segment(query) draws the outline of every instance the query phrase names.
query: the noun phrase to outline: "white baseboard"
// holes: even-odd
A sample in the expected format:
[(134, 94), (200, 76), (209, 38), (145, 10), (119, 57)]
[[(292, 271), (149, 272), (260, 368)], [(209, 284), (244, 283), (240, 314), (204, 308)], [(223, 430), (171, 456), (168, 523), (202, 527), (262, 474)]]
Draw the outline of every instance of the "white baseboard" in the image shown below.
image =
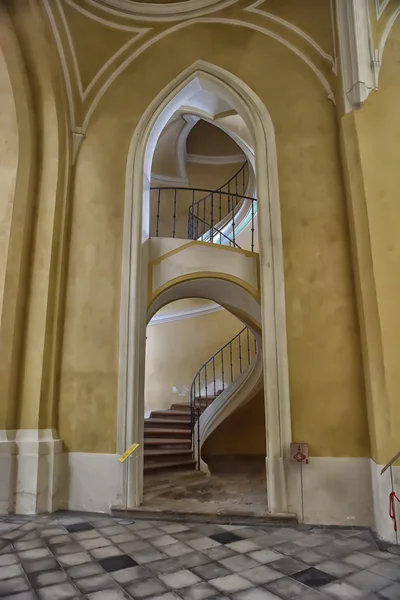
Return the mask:
[(288, 496), (289, 511), (297, 514), (300, 521), (304, 512), (304, 522), (311, 524), (373, 526), (373, 504), (371, 484), (370, 458), (317, 458), (311, 457), (308, 465), (302, 465), (303, 481), (303, 501), (302, 503), (300, 466), (292, 462), (289, 463), (287, 471), (288, 483)]
[[(112, 506), (124, 505), (123, 490), (124, 467), (118, 460), (118, 454), (62, 453), (62, 443), (54, 430), (34, 430), (0, 431), (0, 513), (32, 514), (55, 511), (59, 509), (109, 513)], [(369, 458), (310, 458), (309, 464), (302, 467), (302, 485), (299, 466), (289, 461), (286, 466), (288, 497), (288, 512), (297, 514), (300, 522), (304, 518), (304, 523), (334, 525), (359, 525), (375, 527), (378, 535), (381, 539), (391, 542), (396, 541), (392, 521), (389, 516), (389, 495), (392, 490), (390, 470), (380, 475), (382, 467)], [(400, 467), (393, 467), (394, 490), (400, 498)], [(395, 505), (397, 518), (400, 524), (400, 505)]]
[[(397, 542), (392, 520), (389, 516), (389, 495), (392, 490), (392, 483), (390, 469), (386, 470), (383, 475), (380, 474), (384, 465), (380, 465), (371, 459), (370, 461), (372, 490), (374, 506), (374, 524), (378, 537), (386, 541), (393, 542)], [(400, 467), (392, 466), (393, 482), (393, 488), (399, 498), (400, 496)], [(394, 505), (398, 527), (400, 524), (400, 506), (396, 501)]]
[(59, 509), (81, 511), (109, 513), (112, 506), (119, 506), (123, 504), (121, 496), (123, 472), (123, 465), (118, 462), (119, 455), (113, 454), (69, 453), (63, 453), (61, 457), (62, 481), (59, 489), (58, 504)]

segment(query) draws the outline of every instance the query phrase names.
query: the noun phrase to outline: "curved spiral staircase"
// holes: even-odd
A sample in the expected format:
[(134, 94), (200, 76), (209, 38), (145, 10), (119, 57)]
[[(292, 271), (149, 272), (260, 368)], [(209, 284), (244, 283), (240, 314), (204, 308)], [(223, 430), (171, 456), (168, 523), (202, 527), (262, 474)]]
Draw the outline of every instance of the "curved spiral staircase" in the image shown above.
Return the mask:
[[(236, 407), (232, 397), (241, 395), (241, 405), (260, 382), (260, 354), (258, 350), (257, 336), (248, 327), (244, 328), (204, 363), (194, 377), (190, 392), (190, 402), (175, 403), (167, 410), (154, 410), (144, 422), (144, 472), (153, 472), (162, 469), (208, 469), (201, 459), (201, 445), (220, 422), (224, 407), (231, 405), (229, 413)], [(239, 249), (238, 235), (245, 227), (250, 230), (251, 237), (250, 244), (252, 253), (254, 249), (254, 219), (256, 212), (256, 200), (245, 195), (249, 184), (249, 170), (247, 161), (228, 182), (216, 190), (206, 190), (190, 188), (152, 188), (151, 215), (152, 237), (184, 238), (232, 247)], [(187, 223), (182, 217), (182, 205), (187, 209)]]

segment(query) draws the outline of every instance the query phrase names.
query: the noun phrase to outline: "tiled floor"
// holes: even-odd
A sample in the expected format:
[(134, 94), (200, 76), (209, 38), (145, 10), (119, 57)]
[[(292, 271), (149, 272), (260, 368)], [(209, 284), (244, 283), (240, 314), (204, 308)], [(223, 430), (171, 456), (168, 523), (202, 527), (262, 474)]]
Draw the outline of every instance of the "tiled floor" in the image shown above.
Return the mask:
[(291, 599), (312, 600), (400, 600), (400, 557), (379, 551), (370, 533), (365, 530), (312, 528), (307, 530), (299, 526), (237, 526), (136, 520), (133, 524), (123, 525), (116, 519), (107, 516), (71, 513), (29, 518), (16, 517), (0, 518), (0, 597), (16, 600), (65, 600), (79, 598), (91, 600), (119, 600), (123, 599), (146, 600), (287, 600)]

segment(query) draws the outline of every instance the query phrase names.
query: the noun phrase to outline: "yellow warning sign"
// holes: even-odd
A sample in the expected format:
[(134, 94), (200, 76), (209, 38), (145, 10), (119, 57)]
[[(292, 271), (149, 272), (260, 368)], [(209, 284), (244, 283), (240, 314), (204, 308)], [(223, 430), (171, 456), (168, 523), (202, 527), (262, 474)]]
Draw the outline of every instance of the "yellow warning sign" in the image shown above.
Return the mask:
[(122, 454), (118, 460), (122, 463), (137, 449), (139, 445), (138, 443), (134, 443)]

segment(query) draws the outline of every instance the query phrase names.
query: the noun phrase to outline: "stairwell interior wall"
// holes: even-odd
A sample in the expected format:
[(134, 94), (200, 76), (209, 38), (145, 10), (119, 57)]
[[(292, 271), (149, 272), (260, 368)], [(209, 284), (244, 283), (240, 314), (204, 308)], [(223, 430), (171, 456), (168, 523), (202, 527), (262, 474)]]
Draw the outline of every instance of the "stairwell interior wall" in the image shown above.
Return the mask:
[[(122, 76), (116, 79), (100, 100), (81, 145), (76, 164), (60, 394), (58, 428), (68, 450), (84, 452), (115, 452), (115, 446), (122, 225), (124, 216), (125, 169), (129, 143), (140, 117), (151, 101), (173, 78), (200, 58), (223, 68), (244, 80), (268, 107), (276, 131), (284, 252), (288, 347), (293, 437), (309, 443), (313, 456), (368, 456), (369, 450), (357, 314), (351, 268), (345, 200), (339, 161), (338, 132), (335, 108), (312, 70), (286, 47), (262, 33), (243, 27), (210, 22), (191, 24), (160, 40), (127, 66)], [(293, 9), (293, 18), (303, 20), (319, 41), (324, 34), (311, 9), (307, 16), (292, 2), (286, 2), (286, 13)], [(176, 53), (176, 47), (185, 48), (185, 53)]]
[[(187, 165), (187, 173), (190, 187), (201, 188), (213, 190), (217, 189), (222, 186), (233, 176), (234, 176), (241, 166), (241, 163), (214, 165), (208, 165), (188, 162)], [(239, 147), (237, 153), (238, 154), (241, 152)], [(236, 193), (232, 187), (232, 193)]]
[(188, 135), (186, 147), (189, 154), (205, 156), (226, 156), (239, 154), (241, 150), (234, 140), (228, 135), (216, 126), (208, 122), (201, 119), (192, 129)]
[[(157, 325), (148, 326), (147, 331), (146, 358), (146, 380), (145, 403), (146, 411), (157, 409), (165, 409), (175, 402), (190, 402), (190, 388), (194, 377), (202, 365), (217, 351), (243, 328), (243, 323), (225, 309), (210, 314)], [(173, 310), (174, 302), (167, 307)], [(209, 388), (209, 394), (213, 389)]]
[(205, 442), (202, 449), (202, 456), (207, 463), (209, 458), (219, 456), (223, 457), (234, 456), (259, 457), (265, 457), (266, 449), (266, 439), (264, 405), (264, 390), (262, 389), (254, 398), (231, 415), (216, 428)]

